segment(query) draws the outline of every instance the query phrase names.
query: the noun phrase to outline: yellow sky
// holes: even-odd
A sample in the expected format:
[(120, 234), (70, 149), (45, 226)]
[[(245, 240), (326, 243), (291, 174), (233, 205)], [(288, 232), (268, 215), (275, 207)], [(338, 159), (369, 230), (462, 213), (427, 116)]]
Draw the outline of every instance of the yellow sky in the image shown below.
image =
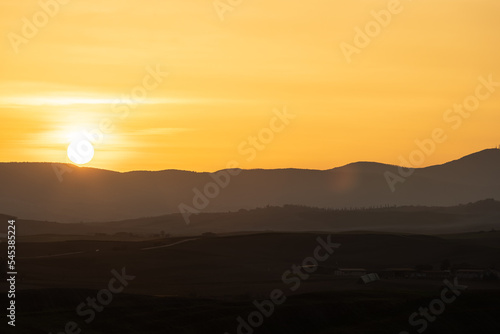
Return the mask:
[[(414, 140), (430, 138), (434, 129), (443, 128), (448, 140), (435, 146), (437, 151), (427, 156), (423, 165), (440, 163), (499, 144), (500, 90), (491, 93), (456, 130), (442, 117), (447, 110), (475, 93), (481, 77), (500, 81), (500, 2), (495, 0), (401, 0), (397, 7), (388, 0), (325, 1), (245, 0), (224, 13), (216, 11), (213, 0), (128, 0), (66, 0), (54, 7), (54, 0), (3, 0), (0, 4), (0, 32), (2, 36), (0, 62), (0, 161), (48, 161), (67, 162), (66, 150), (75, 133), (97, 130), (104, 121), (111, 130), (94, 142), (95, 156), (89, 166), (123, 171), (139, 169), (176, 169), (212, 171), (224, 168), (231, 159), (240, 162), (242, 168), (281, 168), (286, 167), (326, 169), (360, 160), (399, 164), (399, 156), (408, 157), (417, 147)], [(370, 12), (397, 8), (386, 26), (381, 26), (366, 47), (358, 48), (349, 63), (341, 47), (343, 42), (355, 46), (355, 27), (363, 29), (375, 19)], [(285, 109), (296, 117), (266, 145), (259, 143), (255, 156), (249, 153), (249, 136), (257, 136), (276, 116), (274, 111)], [(125, 97), (140, 90), (148, 92), (144, 99), (131, 101)], [(156, 82), (150, 74), (159, 68), (163, 74)], [(220, 0), (218, 10), (225, 4), (236, 1)], [(47, 14), (43, 14), (40, 3), (46, 3)]]

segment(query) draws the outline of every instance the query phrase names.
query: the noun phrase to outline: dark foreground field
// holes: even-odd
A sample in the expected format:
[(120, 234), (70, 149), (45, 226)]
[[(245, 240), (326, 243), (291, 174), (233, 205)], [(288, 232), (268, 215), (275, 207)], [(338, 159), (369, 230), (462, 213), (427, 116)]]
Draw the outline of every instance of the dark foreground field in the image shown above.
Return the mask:
[[(446, 285), (443, 278), (386, 278), (370, 284), (360, 284), (357, 277), (337, 277), (332, 268), (364, 268), (369, 272), (380, 272), (387, 268), (424, 266), (428, 269), (438, 270), (445, 264), (455, 268), (488, 269), (497, 273), (500, 266), (500, 232), (484, 232), (480, 233), (438, 236), (368, 233), (267, 233), (220, 236), (173, 238), (135, 242), (90, 240), (53, 242), (50, 236), (38, 238), (38, 242), (20, 242), (17, 246), (18, 289), (17, 296), (17, 321), (14, 333), (95, 333), (287, 333), (398, 333), (405, 331), (416, 333), (426, 327), (425, 333), (497, 333), (500, 328), (500, 281), (493, 278), (464, 280), (457, 283), (465, 286), (437, 317), (426, 320), (420, 315), (410, 325), (409, 317), (421, 308), (429, 308), (433, 301), (441, 299)], [(291, 273), (293, 266), (301, 266), (306, 258), (314, 257), (316, 248), (321, 244), (318, 238), (327, 243), (340, 245), (328, 257), (324, 247), (320, 255), (326, 259), (319, 262), (321, 268), (308, 274), (303, 267), (298, 274)], [(257, 326), (245, 325), (239, 329), (238, 317), (245, 319), (258, 310), (254, 304), (269, 300), (274, 290), (280, 290), (279, 305), (267, 306), (261, 313), (273, 313), (260, 319), (258, 314), (250, 320)], [(121, 286), (116, 273), (129, 277), (120, 292), (105, 295), (104, 290)], [(96, 298), (98, 311), (89, 323), (88, 298)]]
[[(135, 295), (118, 295), (109, 307), (97, 315), (93, 322), (86, 324), (75, 312), (75, 307), (89, 296), (95, 296), (98, 291), (88, 290), (65, 289), (63, 290), (45, 290), (25, 291), (19, 294), (20, 313), (15, 333), (59, 333), (69, 321), (74, 321), (84, 333), (175, 333), (186, 334), (215, 333), (238, 333), (238, 317), (247, 318), (250, 313), (256, 310), (251, 299), (239, 298), (231, 300), (191, 298), (155, 297)], [(325, 292), (299, 295), (290, 297), (283, 305), (276, 307), (275, 311), (269, 318), (265, 318), (262, 326), (254, 330), (255, 333), (339, 334), (370, 333), (399, 333), (408, 329), (410, 333), (417, 333), (408, 323), (409, 316), (421, 307), (428, 307), (429, 303), (439, 295), (439, 290), (425, 291), (392, 292), (380, 290), (372, 291)], [(429, 322), (426, 333), (497, 333), (500, 326), (500, 314), (499, 305), (500, 291), (475, 291), (467, 292), (451, 305), (433, 323)], [(252, 333), (243, 329), (242, 333)]]

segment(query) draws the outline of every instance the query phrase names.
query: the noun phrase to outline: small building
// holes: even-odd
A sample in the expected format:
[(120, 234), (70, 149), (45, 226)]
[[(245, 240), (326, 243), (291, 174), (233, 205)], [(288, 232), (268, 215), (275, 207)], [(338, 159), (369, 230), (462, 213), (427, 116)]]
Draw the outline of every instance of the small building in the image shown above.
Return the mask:
[(363, 268), (339, 268), (334, 271), (335, 276), (339, 276), (356, 277), (360, 277), (367, 274), (367, 270)]
[(486, 274), (486, 270), (468, 269), (462, 269), (456, 271), (456, 276), (460, 281), (460, 279), (465, 280), (482, 280), (484, 279)]
[(376, 273), (369, 273), (371, 274), (364, 275), (360, 277), (360, 283), (367, 284), (375, 282), (380, 280), (380, 278), (378, 274)]

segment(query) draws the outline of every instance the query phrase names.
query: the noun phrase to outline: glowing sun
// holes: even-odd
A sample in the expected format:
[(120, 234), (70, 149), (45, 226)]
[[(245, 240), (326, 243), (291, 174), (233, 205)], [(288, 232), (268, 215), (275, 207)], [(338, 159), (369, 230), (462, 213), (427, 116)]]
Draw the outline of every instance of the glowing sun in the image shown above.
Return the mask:
[(86, 139), (79, 138), (75, 139), (69, 144), (67, 152), (68, 157), (73, 163), (78, 164), (87, 164), (93, 159), (94, 155), (94, 148), (91, 142)]

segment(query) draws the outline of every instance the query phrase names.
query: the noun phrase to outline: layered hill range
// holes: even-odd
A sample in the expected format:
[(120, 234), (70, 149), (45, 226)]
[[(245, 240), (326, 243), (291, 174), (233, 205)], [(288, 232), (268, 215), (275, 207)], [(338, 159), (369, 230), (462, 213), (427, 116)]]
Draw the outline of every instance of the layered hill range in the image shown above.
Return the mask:
[(489, 149), (440, 165), (417, 169), (408, 177), (408, 171), (397, 166), (368, 162), (359, 162), (328, 170), (279, 169), (275, 170), (227, 170), (214, 173), (201, 173), (175, 170), (119, 172), (61, 164), (43, 163), (0, 163), (0, 212), (21, 218), (42, 221), (55, 221), (68, 223), (109, 221), (158, 216), (182, 211), (221, 212), (269, 206), (300, 205), (322, 208), (358, 208), (413, 205), (426, 206), (450, 206), (487, 199), (500, 199), (500, 149)]

